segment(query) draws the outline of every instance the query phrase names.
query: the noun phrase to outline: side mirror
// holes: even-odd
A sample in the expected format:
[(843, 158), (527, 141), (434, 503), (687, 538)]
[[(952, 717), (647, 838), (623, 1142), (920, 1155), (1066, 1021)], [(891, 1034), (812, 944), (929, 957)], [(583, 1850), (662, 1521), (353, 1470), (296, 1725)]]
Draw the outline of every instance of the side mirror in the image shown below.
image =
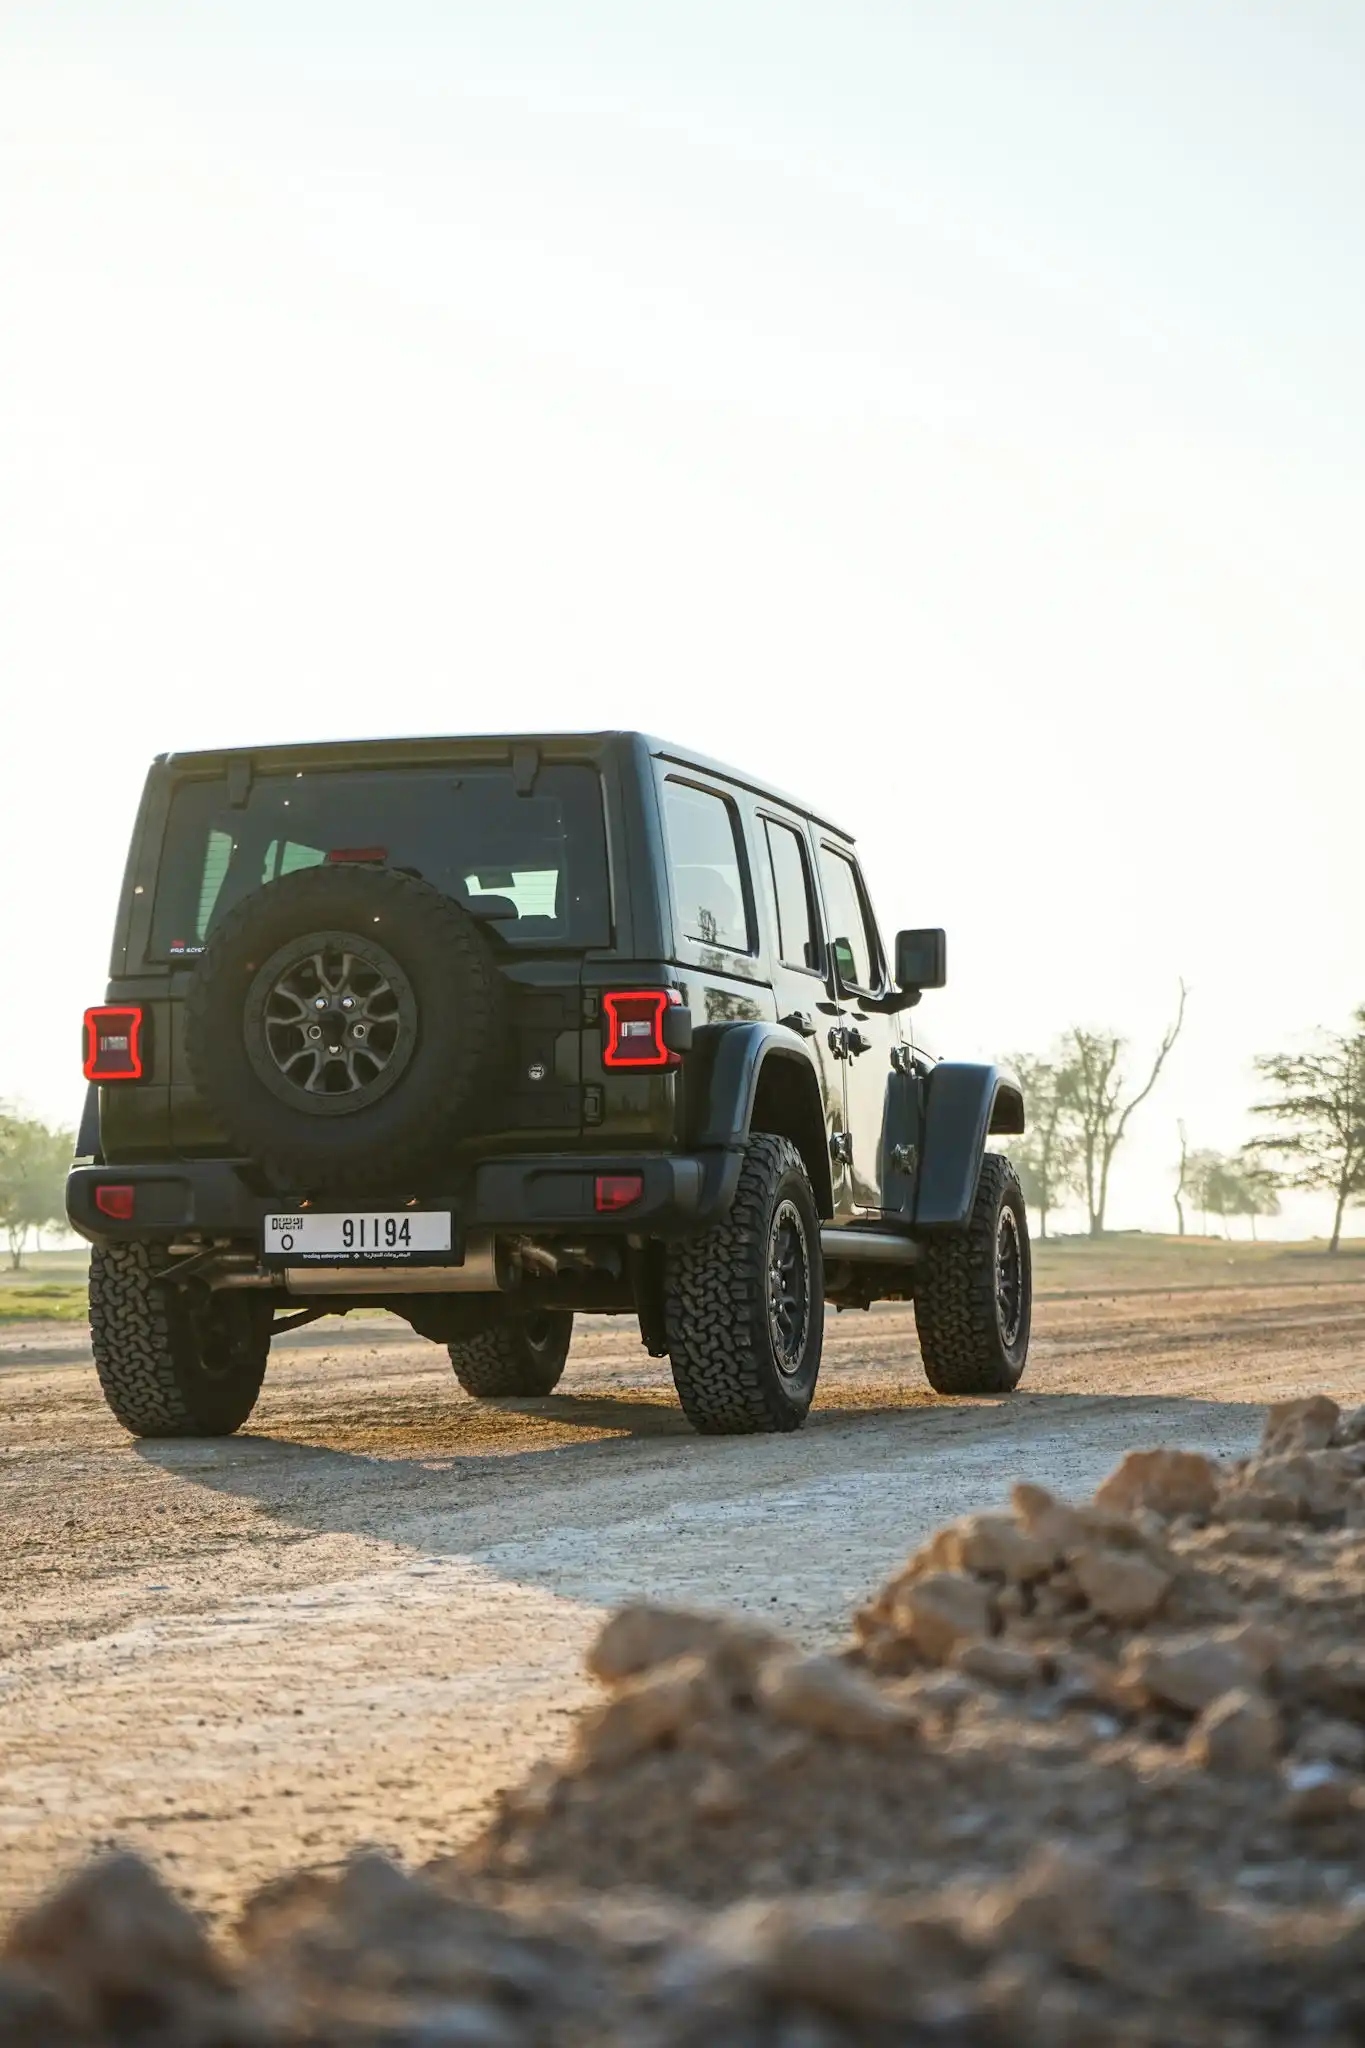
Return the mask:
[(942, 988), (946, 982), (946, 932), (942, 929), (927, 928), (898, 931), (895, 946), (895, 979), (901, 991), (918, 993), (924, 990)]

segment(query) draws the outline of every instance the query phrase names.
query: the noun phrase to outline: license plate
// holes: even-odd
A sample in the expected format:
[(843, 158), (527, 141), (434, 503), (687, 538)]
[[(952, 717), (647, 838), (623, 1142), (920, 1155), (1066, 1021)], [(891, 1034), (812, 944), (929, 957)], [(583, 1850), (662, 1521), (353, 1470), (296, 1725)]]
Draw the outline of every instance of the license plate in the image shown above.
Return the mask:
[(314, 1262), (344, 1264), (449, 1263), (452, 1252), (452, 1217), (449, 1211), (405, 1211), (393, 1212), (309, 1212), (265, 1216), (262, 1248), (266, 1259), (289, 1264)]

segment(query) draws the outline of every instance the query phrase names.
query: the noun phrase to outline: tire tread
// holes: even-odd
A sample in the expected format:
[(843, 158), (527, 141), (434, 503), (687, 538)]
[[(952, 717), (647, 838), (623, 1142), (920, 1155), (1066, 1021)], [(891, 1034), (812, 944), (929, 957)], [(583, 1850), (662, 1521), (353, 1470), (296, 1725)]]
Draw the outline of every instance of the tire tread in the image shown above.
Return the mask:
[[(760, 1132), (749, 1138), (734, 1200), (728, 1215), (699, 1237), (670, 1246), (665, 1271), (665, 1314), (673, 1379), (684, 1414), (699, 1434), (736, 1434), (794, 1430), (802, 1425), (809, 1408), (772, 1386), (773, 1376), (755, 1341), (755, 1332), (767, 1314), (765, 1260), (767, 1225), (775, 1188), (793, 1170), (809, 1183), (800, 1153), (788, 1138)], [(811, 1316), (823, 1317), (822, 1290), (812, 1288)], [(818, 1235), (812, 1249), (813, 1279), (819, 1272)]]
[(518, 1320), (505, 1317), (466, 1337), (450, 1342), (448, 1349), (455, 1376), (466, 1393), (480, 1399), (532, 1398), (550, 1395), (563, 1373), (572, 1332), (572, 1312), (564, 1311), (563, 1343), (541, 1359), (525, 1346)]
[(924, 1371), (933, 1390), (946, 1395), (972, 1395), (1011, 1392), (1024, 1368), (1012, 1369), (1000, 1340), (996, 1311), (995, 1230), (999, 1207), (1012, 1195), (1023, 1201), (1015, 1168), (1004, 1155), (987, 1153), (983, 1159), (971, 1216), (966, 1227), (933, 1240), (916, 1275), (914, 1305)]
[[(89, 1294), (92, 1351), (102, 1391), (114, 1416), (131, 1433), (142, 1438), (232, 1434), (247, 1419), (257, 1399), (269, 1348), (269, 1330), (263, 1331), (256, 1351), (232, 1386), (215, 1386), (214, 1412), (194, 1400), (190, 1385), (197, 1360), (192, 1333), (181, 1324), (146, 1243), (134, 1241), (94, 1247), (91, 1255)], [(238, 1398), (223, 1402), (230, 1391)]]

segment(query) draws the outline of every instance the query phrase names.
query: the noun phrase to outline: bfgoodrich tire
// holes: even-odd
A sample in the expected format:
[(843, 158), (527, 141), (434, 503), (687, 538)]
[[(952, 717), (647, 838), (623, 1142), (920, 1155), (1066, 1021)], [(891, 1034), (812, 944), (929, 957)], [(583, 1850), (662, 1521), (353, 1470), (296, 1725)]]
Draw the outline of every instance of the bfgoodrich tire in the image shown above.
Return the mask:
[(1014, 1390), (1027, 1361), (1031, 1319), (1031, 1258), (1024, 1198), (1012, 1164), (1002, 1155), (984, 1155), (972, 1214), (965, 1228), (933, 1239), (915, 1275), (915, 1316), (926, 1378), (937, 1392), (953, 1395), (1002, 1394)]
[(187, 1056), (196, 1084), (243, 1153), (264, 1166), (278, 1186), (293, 1191), (395, 1191), (409, 1186), (413, 1173), (435, 1162), (476, 1113), (502, 1042), (504, 983), (487, 940), (468, 911), (428, 883), (401, 874), (358, 867), (320, 867), (295, 872), (256, 891), (228, 914), (209, 940), (187, 1000)]
[(233, 1433), (247, 1420), (259, 1395), (270, 1347), (271, 1304), (247, 1293), (180, 1290), (159, 1281), (152, 1254), (145, 1244), (133, 1242), (94, 1248), (91, 1259), (89, 1289), (92, 1349), (102, 1389), (113, 1414), (130, 1433), (140, 1437), (220, 1436)]
[(685, 1416), (701, 1434), (731, 1434), (794, 1430), (804, 1422), (814, 1394), (823, 1342), (824, 1290), (818, 1215), (804, 1163), (791, 1141), (768, 1133), (749, 1138), (732, 1208), (726, 1218), (698, 1238), (669, 1246), (665, 1272), (666, 1334), (674, 1381)]
[(484, 1399), (545, 1396), (553, 1390), (563, 1373), (572, 1334), (572, 1311), (546, 1310), (530, 1315), (513, 1316), (501, 1304), (491, 1307), (488, 1324), (470, 1336), (451, 1342), (448, 1347), (455, 1375), (467, 1394)]

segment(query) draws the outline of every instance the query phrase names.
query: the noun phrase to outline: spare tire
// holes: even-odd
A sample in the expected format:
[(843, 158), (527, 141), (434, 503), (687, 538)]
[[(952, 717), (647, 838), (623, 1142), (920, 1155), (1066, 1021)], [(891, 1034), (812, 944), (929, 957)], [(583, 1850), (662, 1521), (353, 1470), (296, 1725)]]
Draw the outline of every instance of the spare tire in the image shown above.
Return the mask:
[(485, 936), (467, 910), (424, 881), (377, 869), (317, 867), (266, 884), (226, 915), (206, 945), (187, 1004), (187, 1055), (194, 1082), (233, 1140), (284, 1189), (364, 1188), (367, 1197), (408, 1187), (412, 1174), (440, 1157), (470, 1115), (505, 1036), (502, 1013), (505, 985)]

